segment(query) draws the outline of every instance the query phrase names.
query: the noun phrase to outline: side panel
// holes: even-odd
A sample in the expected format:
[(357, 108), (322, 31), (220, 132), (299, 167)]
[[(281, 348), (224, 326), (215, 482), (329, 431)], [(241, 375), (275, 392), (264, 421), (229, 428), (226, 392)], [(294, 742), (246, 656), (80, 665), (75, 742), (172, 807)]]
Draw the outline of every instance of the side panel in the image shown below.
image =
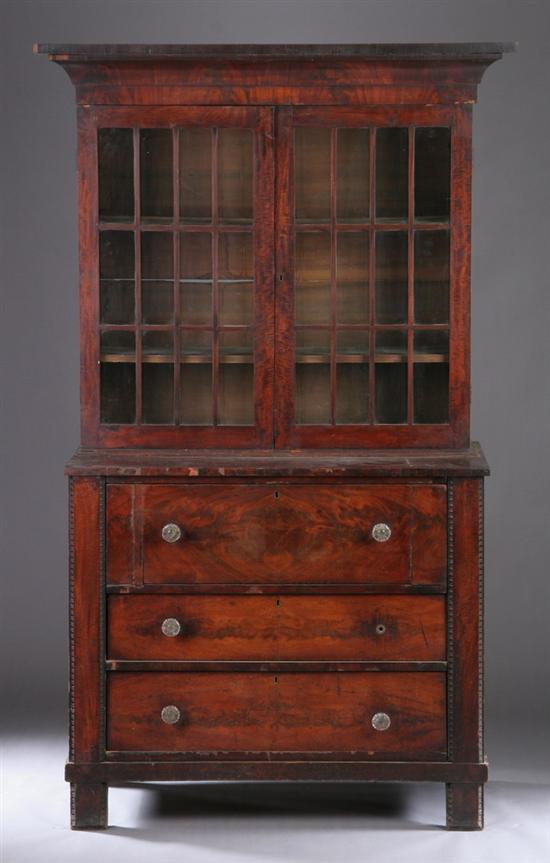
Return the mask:
[(91, 478), (70, 481), (70, 738), (70, 759), (78, 763), (97, 761), (103, 757), (104, 705), (103, 701), (104, 687), (103, 661), (105, 653), (103, 638), (103, 557), (104, 485), (102, 480)]

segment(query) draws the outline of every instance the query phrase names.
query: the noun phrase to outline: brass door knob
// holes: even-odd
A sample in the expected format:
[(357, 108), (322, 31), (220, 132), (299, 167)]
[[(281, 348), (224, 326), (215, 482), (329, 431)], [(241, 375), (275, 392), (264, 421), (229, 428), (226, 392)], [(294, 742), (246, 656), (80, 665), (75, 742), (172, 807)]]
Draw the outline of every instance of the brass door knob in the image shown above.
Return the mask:
[(164, 525), (161, 532), (162, 538), (165, 541), (169, 543), (174, 543), (181, 539), (182, 535), (182, 530), (177, 524), (173, 523), (169, 523)]
[(392, 531), (389, 525), (385, 523), (378, 523), (373, 526), (371, 533), (373, 539), (378, 542), (385, 542), (389, 540), (391, 536)]
[(168, 637), (174, 637), (180, 634), (181, 630), (181, 625), (179, 621), (175, 618), (166, 618), (162, 623), (161, 628), (162, 634)]
[(373, 715), (371, 721), (372, 726), (375, 730), (380, 731), (384, 731), (388, 729), (391, 724), (391, 720), (388, 714), (382, 712), (378, 712)]
[(168, 705), (163, 707), (161, 711), (161, 717), (162, 721), (166, 724), (172, 725), (178, 723), (181, 717), (181, 713), (177, 706), (173, 705)]

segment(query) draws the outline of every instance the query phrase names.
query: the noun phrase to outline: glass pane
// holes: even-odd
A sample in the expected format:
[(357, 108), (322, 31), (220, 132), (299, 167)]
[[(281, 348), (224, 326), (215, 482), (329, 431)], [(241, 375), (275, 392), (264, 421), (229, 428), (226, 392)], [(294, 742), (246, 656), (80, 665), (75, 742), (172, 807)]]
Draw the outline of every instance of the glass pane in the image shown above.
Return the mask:
[(185, 233), (180, 236), (180, 312), (182, 322), (188, 324), (212, 324), (212, 236), (209, 232), (205, 233), (200, 233)]
[(135, 422), (135, 365), (131, 363), (102, 363), (100, 367), (100, 388), (101, 392), (100, 421), (107, 424), (126, 424)]
[(419, 221), (448, 221), (450, 210), (450, 162), (451, 156), (450, 129), (445, 127), (419, 128), (415, 130), (415, 219)]
[(368, 288), (369, 268), (369, 235), (365, 232), (346, 232), (337, 234), (337, 299), (336, 318), (339, 323), (361, 323), (368, 322), (369, 316), (369, 292)]
[(183, 363), (212, 363), (212, 332), (203, 330), (189, 330), (183, 329), (181, 333), (181, 359)]
[(124, 231), (105, 231), (100, 233), (100, 322), (110, 324), (128, 324), (134, 322), (135, 307), (134, 256), (134, 233)]
[(450, 236), (448, 231), (416, 231), (414, 239), (414, 317), (416, 323), (432, 324), (449, 322), (449, 261), (450, 257), (449, 240)]
[(296, 363), (330, 363), (330, 334), (328, 330), (296, 330)]
[(134, 332), (114, 330), (101, 333), (100, 344), (101, 360), (104, 362), (126, 362), (135, 358), (135, 336)]
[(218, 416), (220, 425), (251, 425), (254, 421), (254, 372), (252, 363), (242, 364), (224, 363), (219, 365), (219, 383)]
[(157, 232), (143, 232), (141, 236), (141, 276), (142, 320), (146, 323), (159, 324), (172, 322), (173, 317), (173, 295), (174, 291), (173, 270), (173, 238), (171, 233)]
[(213, 421), (212, 404), (212, 332), (183, 330), (181, 341), (180, 391), (181, 397), (181, 405), (180, 409), (181, 423), (187, 425), (211, 425)]
[(295, 152), (294, 156), (295, 168), (294, 180), (295, 184), (295, 212), (296, 220), (300, 222), (330, 221), (330, 129), (301, 127), (295, 129), (294, 144)]
[(449, 343), (449, 335), (447, 330), (421, 330), (414, 333), (414, 360), (420, 362), (426, 362), (439, 363), (448, 361)]
[(369, 330), (347, 330), (336, 332), (336, 387), (335, 418), (336, 424), (355, 423), (364, 423), (368, 421), (368, 400), (369, 378), (368, 370), (369, 350)]
[(317, 363), (297, 363), (296, 372), (295, 414), (297, 424), (329, 424), (331, 420), (330, 377), (330, 365), (328, 362), (323, 364)]
[(388, 324), (407, 323), (408, 273), (408, 242), (407, 233), (403, 231), (385, 231), (376, 233), (376, 253), (375, 276), (376, 281), (375, 300), (375, 319), (377, 323)]
[(297, 323), (328, 323), (330, 319), (330, 236), (328, 232), (300, 232), (296, 234), (295, 253), (295, 319)]
[(202, 364), (186, 364), (181, 366), (180, 373), (181, 413), (181, 425), (212, 425), (213, 420), (212, 407), (212, 364), (207, 362)]
[(173, 355), (173, 333), (164, 331), (145, 331), (142, 336), (142, 362), (149, 363), (160, 362), (167, 359), (172, 359)]
[(352, 128), (348, 129), (338, 129), (337, 136), (337, 220), (341, 222), (354, 222), (367, 221), (369, 217), (369, 130), (362, 128)]
[(414, 422), (419, 424), (426, 423), (448, 423), (449, 397), (449, 333), (445, 330), (421, 330), (414, 333)]
[(173, 176), (172, 133), (171, 129), (141, 129), (140, 134), (140, 155), (141, 219), (145, 221), (171, 221), (173, 213)]
[(221, 324), (248, 324), (253, 322), (253, 256), (252, 233), (221, 233), (219, 237), (219, 315)]
[(212, 217), (212, 155), (211, 148), (212, 130), (207, 128), (181, 128), (179, 134), (180, 162), (180, 220), (189, 223), (201, 223), (210, 222)]
[(376, 216), (377, 220), (399, 221), (406, 220), (408, 215), (408, 128), (379, 128), (376, 134)]
[(248, 363), (249, 364), (253, 362), (253, 338), (251, 330), (239, 330), (219, 333), (219, 342), (220, 362), (225, 364), (229, 363), (238, 364)]
[(337, 361), (342, 362), (356, 363), (364, 360), (368, 360), (369, 352), (369, 331), (365, 330), (354, 330), (350, 331), (337, 331), (336, 338), (336, 345)]
[(218, 209), (219, 220), (226, 223), (234, 223), (251, 222), (253, 218), (253, 135), (250, 129), (227, 128), (218, 130)]
[(368, 420), (369, 384), (368, 363), (343, 363), (338, 362), (336, 366), (336, 391), (335, 420), (337, 424), (365, 424)]
[(375, 379), (376, 395), (375, 414), (377, 423), (405, 423), (407, 418), (407, 331), (393, 331), (378, 332), (376, 336), (375, 353)]
[(159, 363), (143, 364), (142, 371), (142, 423), (147, 424), (171, 424), (174, 420), (174, 371), (173, 364)]
[(210, 232), (185, 232), (180, 235), (180, 270), (182, 281), (187, 279), (195, 282), (204, 281), (211, 283), (212, 279), (212, 236)]
[(431, 363), (415, 362), (414, 367), (414, 422), (418, 424), (435, 423), (448, 423), (449, 399), (449, 363)]
[(132, 221), (134, 216), (133, 148), (133, 130), (128, 128), (106, 128), (98, 130), (99, 205), (99, 219), (105, 221)]

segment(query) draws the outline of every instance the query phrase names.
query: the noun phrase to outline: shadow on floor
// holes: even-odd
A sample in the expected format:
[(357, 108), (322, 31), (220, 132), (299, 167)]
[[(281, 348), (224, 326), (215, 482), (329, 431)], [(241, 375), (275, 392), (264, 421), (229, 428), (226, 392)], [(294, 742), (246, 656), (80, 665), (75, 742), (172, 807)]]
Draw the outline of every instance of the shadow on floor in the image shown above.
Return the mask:
[[(142, 799), (137, 828), (110, 827), (110, 833), (159, 842), (175, 840), (177, 832), (192, 842), (195, 831), (214, 838), (222, 822), (226, 831), (235, 832), (252, 829), (266, 834), (276, 830), (303, 830), (306, 821), (309, 829), (319, 833), (329, 830), (439, 830), (441, 825), (423, 823), (410, 817), (410, 799), (420, 789), (405, 784), (327, 783), (319, 784), (303, 782), (299, 783), (207, 784), (140, 784), (139, 789), (147, 791)], [(440, 785), (430, 787), (431, 795), (440, 794), (443, 801), (443, 789)], [(127, 789), (133, 787), (130, 782), (114, 786)], [(317, 859), (323, 859), (322, 849), (318, 849)]]

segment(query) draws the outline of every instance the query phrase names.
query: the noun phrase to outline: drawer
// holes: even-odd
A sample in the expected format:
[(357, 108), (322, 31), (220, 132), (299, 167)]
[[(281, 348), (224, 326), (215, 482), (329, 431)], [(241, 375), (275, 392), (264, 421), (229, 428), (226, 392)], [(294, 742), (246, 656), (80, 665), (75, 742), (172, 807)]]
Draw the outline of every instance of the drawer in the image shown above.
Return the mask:
[[(446, 571), (447, 541), (446, 485), (425, 484), (312, 485), (226, 484), (205, 485), (163, 484), (110, 484), (107, 502), (107, 577), (109, 583), (179, 584), (225, 584), (248, 583), (297, 584), (391, 584), (444, 586)], [(373, 535), (375, 525), (388, 525), (389, 531), (383, 528)]]
[(413, 760), (419, 757), (444, 758), (446, 745), (445, 674), (438, 672), (369, 672), (289, 673), (163, 672), (111, 672), (108, 677), (108, 750), (162, 752), (193, 752), (209, 750), (238, 751), (360, 751), (371, 757)]
[(181, 595), (110, 596), (108, 604), (108, 657), (120, 660), (304, 660), (381, 660), (437, 661), (445, 659), (445, 602), (442, 596), (193, 596)]

